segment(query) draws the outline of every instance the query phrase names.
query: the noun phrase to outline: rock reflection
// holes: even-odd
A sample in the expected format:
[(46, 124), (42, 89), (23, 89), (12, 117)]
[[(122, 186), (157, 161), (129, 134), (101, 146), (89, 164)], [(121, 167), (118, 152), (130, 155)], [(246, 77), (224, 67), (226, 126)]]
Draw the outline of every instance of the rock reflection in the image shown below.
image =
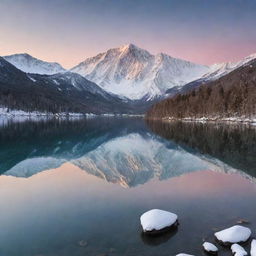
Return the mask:
[(178, 227), (177, 227), (170, 229), (167, 231), (158, 235), (149, 235), (142, 232), (141, 233), (141, 238), (144, 244), (151, 246), (158, 246), (169, 241), (170, 239), (176, 235), (178, 231)]

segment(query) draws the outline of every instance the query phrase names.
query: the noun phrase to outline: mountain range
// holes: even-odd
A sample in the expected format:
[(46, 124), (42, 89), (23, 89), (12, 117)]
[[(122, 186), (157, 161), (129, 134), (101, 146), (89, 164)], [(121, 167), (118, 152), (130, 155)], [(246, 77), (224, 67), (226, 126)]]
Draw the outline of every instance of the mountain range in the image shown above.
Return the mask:
[(256, 112), (256, 59), (252, 59), (247, 63), (239, 66), (231, 72), (215, 80), (211, 80), (207, 82), (202, 86), (195, 88), (196, 83), (193, 84), (194, 88), (184, 93), (168, 98), (153, 105), (147, 112), (147, 118), (152, 119), (184, 119), (186, 120), (191, 119), (230, 120), (242, 120), (250, 122), (255, 122)]
[(130, 113), (135, 105), (134, 106), (128, 101), (126, 101), (106, 92), (94, 83), (75, 73), (67, 72), (50, 75), (46, 75), (26, 73), (18, 69), (3, 58), (0, 57), (0, 105), (6, 106), (10, 109), (19, 109), (29, 112), (36, 110), (43, 112), (53, 112), (51, 113), (66, 112), (93, 113), (97, 114), (108, 113)]
[(18, 108), (27, 111), (32, 111), (34, 110), (56, 112), (62, 111), (66, 112), (69, 111), (87, 113), (143, 113), (154, 103), (167, 97), (174, 96), (181, 93), (185, 93), (199, 86), (218, 79), (243, 66), (255, 59), (256, 55), (251, 55), (240, 61), (235, 63), (228, 62), (209, 66), (197, 64), (161, 53), (154, 55), (132, 44), (128, 44), (117, 48), (110, 49), (93, 57), (85, 59), (83, 62), (68, 70), (64, 69), (60, 64), (43, 61), (35, 58), (27, 54), (17, 54), (6, 56), (0, 59), (0, 90), (1, 94), (0, 101), (1, 105), (14, 109)]

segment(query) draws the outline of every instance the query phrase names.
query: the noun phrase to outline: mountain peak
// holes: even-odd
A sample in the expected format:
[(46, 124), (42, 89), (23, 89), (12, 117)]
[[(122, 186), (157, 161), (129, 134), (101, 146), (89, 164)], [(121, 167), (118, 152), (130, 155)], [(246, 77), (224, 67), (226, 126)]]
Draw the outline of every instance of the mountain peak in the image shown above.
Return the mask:
[(55, 62), (49, 62), (43, 61), (32, 56), (27, 53), (19, 53), (11, 55), (5, 56), (3, 58), (10, 63), (16, 67), (24, 72), (29, 73), (45, 74), (49, 75), (61, 72), (64, 72), (65, 70), (61, 65)]
[(152, 55), (149, 52), (131, 43), (124, 45), (118, 48), (121, 52), (138, 52), (147, 53), (148, 55)]
[(163, 53), (156, 55), (152, 54), (146, 50), (142, 49), (131, 43), (129, 43), (117, 48), (110, 49), (104, 53), (95, 57), (88, 59), (71, 69), (72, 72), (76, 72), (99, 85), (103, 89), (113, 94), (135, 100), (146, 99), (151, 100), (164, 94), (167, 89), (177, 86), (181, 86), (198, 78), (207, 72), (208, 72), (209, 68), (205, 66), (192, 63), (182, 60), (173, 58)]
[(128, 50), (139, 49), (137, 46), (131, 43), (127, 43), (129, 44), (126, 44), (120, 47), (121, 50)]
[(30, 55), (31, 54), (25, 53), (17, 53), (12, 55), (6, 56), (4, 57), (15, 56), (22, 56), (30, 58), (35, 58)]

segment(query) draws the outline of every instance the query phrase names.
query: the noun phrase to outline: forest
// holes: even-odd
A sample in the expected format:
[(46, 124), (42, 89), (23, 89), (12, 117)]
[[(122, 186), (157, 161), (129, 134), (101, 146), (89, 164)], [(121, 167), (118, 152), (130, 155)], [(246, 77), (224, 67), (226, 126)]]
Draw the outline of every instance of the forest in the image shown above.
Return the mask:
[(173, 97), (164, 100), (152, 106), (147, 113), (146, 117), (152, 119), (172, 118), (176, 119), (191, 118), (200, 118), (204, 117), (215, 118), (240, 117), (252, 118), (256, 116), (256, 61), (252, 61), (252, 62), (216, 80), (202, 85), (195, 89), (183, 94), (179, 94)]

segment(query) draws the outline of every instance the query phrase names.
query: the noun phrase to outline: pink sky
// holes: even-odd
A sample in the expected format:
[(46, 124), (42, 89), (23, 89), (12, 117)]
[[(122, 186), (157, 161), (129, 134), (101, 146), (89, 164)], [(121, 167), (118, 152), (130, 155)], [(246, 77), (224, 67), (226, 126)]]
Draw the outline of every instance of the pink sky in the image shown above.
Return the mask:
[(161, 52), (180, 58), (203, 64), (210, 64), (237, 60), (256, 52), (256, 41), (255, 18), (256, 2), (250, 1), (233, 0), (223, 5), (221, 0), (209, 1), (198, 0), (194, 1), (166, 0), (155, 1), (149, 0), (126, 1), (104, 0), (96, 0), (92, 1), (82, 0), (78, 1), (58, 0), (47, 1), (39, 0), (35, 1), (29, 0), (1, 0), (0, 5), (0, 56), (18, 53), (27, 53), (42, 60), (59, 62), (66, 68), (70, 68), (89, 57), (93, 56), (110, 48), (118, 47), (128, 43), (132, 43), (154, 54)]

